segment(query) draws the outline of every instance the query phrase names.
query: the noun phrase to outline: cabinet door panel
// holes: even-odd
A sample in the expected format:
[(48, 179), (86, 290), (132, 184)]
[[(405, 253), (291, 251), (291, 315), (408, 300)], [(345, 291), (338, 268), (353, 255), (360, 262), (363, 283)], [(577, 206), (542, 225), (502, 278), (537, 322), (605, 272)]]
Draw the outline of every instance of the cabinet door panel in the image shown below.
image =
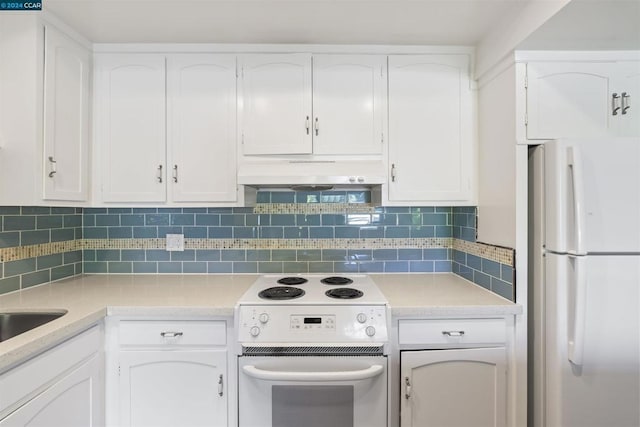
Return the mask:
[(97, 100), (97, 142), (103, 156), (99, 159), (102, 167), (102, 193), (104, 202), (162, 202), (166, 200), (165, 187), (166, 166), (165, 162), (165, 60), (163, 55), (101, 55), (95, 59), (98, 72), (96, 92)]
[(221, 374), (226, 384), (226, 350), (215, 351), (120, 351), (120, 378), (121, 426), (175, 427), (206, 426), (227, 427), (227, 406), (226, 389), (220, 397), (218, 390), (218, 383)]
[(313, 101), (314, 129), (318, 119), (318, 131), (314, 131), (313, 154), (380, 154), (382, 147), (382, 127), (385, 72), (385, 57), (369, 55), (315, 55), (313, 59)]
[(311, 153), (312, 147), (311, 129), (306, 126), (311, 124), (311, 56), (307, 54), (290, 54), (286, 55), (266, 54), (264, 55), (246, 55), (241, 58), (241, 99), (240, 106), (242, 125), (243, 153), (247, 155), (274, 154), (302, 154)]
[[(506, 356), (504, 348), (483, 348), (477, 349), (410, 351), (401, 351), (401, 427), (504, 427), (506, 423)], [(410, 384), (409, 390), (406, 382)]]
[(44, 131), (44, 199), (53, 200), (67, 200), (82, 201), (87, 199), (88, 173), (89, 109), (89, 78), (90, 58), (87, 50), (52, 27), (46, 26), (45, 31)]
[(168, 123), (169, 135), (168, 142), (172, 172), (171, 185), (173, 201), (186, 202), (236, 201), (236, 64), (235, 55), (176, 55), (168, 58), (167, 66), (168, 96)]
[(426, 202), (470, 200), (472, 191), (471, 186), (473, 147), (472, 140), (473, 136), (471, 119), (472, 109), (467, 66), (468, 60), (466, 55), (449, 56), (427, 55), (423, 56), (389, 56), (389, 163), (392, 168), (389, 186), (389, 201)]

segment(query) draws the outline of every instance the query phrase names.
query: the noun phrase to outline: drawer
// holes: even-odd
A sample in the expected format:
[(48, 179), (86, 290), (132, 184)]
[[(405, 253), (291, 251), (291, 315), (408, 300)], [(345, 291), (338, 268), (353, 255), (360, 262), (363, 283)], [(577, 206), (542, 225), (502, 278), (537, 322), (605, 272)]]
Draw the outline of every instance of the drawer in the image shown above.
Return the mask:
[(399, 344), (423, 344), (452, 345), (501, 344), (506, 341), (506, 325), (504, 319), (434, 319), (424, 320), (399, 320), (398, 332), (399, 338)]
[(204, 321), (178, 320), (174, 321), (168, 320), (152, 321), (146, 320), (144, 321), (121, 321), (119, 325), (119, 343), (123, 346), (163, 346), (170, 347), (193, 346), (213, 346), (226, 345), (226, 321)]

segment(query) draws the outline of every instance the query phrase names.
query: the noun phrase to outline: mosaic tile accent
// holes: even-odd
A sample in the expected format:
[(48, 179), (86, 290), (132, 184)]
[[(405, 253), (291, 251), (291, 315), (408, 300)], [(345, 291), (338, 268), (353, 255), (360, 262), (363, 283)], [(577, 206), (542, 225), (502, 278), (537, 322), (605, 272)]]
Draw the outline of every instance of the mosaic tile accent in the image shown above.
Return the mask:
[(376, 208), (368, 204), (340, 203), (300, 203), (296, 204), (284, 203), (265, 203), (263, 204), (257, 204), (254, 209), (254, 213), (259, 214), (277, 214), (281, 213), (296, 214), (300, 214), (347, 213), (374, 213)]

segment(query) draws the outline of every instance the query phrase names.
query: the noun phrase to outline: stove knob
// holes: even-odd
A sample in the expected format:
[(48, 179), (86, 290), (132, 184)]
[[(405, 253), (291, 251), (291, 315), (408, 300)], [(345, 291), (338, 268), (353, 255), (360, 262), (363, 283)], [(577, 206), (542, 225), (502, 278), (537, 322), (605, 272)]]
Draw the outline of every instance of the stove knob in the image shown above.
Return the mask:
[(259, 316), (259, 321), (264, 324), (265, 324), (269, 321), (269, 317), (268, 313), (261, 313)]
[(260, 334), (260, 328), (256, 326), (252, 326), (254, 327), (251, 327), (249, 333), (250, 331), (251, 336), (256, 337)]
[(371, 326), (368, 326), (365, 331), (367, 336), (372, 337), (375, 335), (376, 331), (375, 327)]
[(357, 314), (357, 321), (360, 323), (365, 323), (367, 319), (367, 317), (365, 313), (361, 313)]

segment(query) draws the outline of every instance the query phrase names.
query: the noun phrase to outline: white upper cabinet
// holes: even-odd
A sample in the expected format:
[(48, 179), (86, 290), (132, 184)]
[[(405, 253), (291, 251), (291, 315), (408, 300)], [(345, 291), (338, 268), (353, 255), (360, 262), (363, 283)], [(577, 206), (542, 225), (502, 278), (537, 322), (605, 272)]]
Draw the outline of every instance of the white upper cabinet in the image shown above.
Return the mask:
[(248, 155), (281, 154), (309, 154), (312, 150), (311, 121), (312, 117), (311, 102), (311, 54), (257, 54), (242, 56), (240, 60), (241, 78), (241, 98), (239, 109), (241, 115), (242, 143), (243, 154)]
[(236, 181), (236, 55), (170, 55), (167, 60), (168, 138), (169, 168), (171, 168), (170, 189), (172, 200), (178, 202), (190, 202), (235, 201), (237, 196)]
[(640, 136), (640, 118), (632, 103), (637, 98), (640, 79), (640, 62), (588, 62), (584, 61), (566, 62), (541, 61), (527, 63), (527, 127), (526, 134), (528, 139), (547, 139), (581, 137), (616, 136)]
[(146, 54), (105, 54), (96, 56), (96, 142), (100, 154), (102, 202), (164, 202), (166, 198), (165, 179), (166, 175), (165, 152), (165, 59), (164, 55)]
[(467, 55), (391, 55), (389, 59), (389, 157), (388, 204), (458, 204), (473, 203), (473, 182), (475, 163), (475, 154), (472, 93), (470, 87)]
[(90, 54), (88, 50), (51, 26), (45, 26), (44, 100), (44, 172), (43, 199), (51, 200), (86, 201), (88, 196), (89, 109)]
[(386, 71), (385, 57), (378, 55), (345, 55), (275, 54), (244, 55), (241, 60), (241, 99), (240, 103), (242, 154), (247, 155), (360, 155), (381, 154), (382, 150), (385, 109), (385, 93)]

